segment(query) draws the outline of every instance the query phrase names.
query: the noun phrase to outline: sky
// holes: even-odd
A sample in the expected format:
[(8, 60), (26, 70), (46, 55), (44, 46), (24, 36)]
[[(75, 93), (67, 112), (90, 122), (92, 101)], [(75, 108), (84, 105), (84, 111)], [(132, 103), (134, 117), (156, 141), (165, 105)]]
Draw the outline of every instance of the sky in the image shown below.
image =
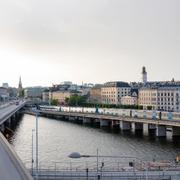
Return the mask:
[(146, 66), (149, 81), (162, 80), (172, 80), (170, 79), (180, 80), (180, 1), (178, 0), (0, 0), (0, 85), (4, 82), (8, 82), (10, 86), (18, 87), (19, 76), (22, 77), (23, 86), (38, 86), (36, 85), (48, 86), (59, 83), (63, 81), (71, 81), (78, 84), (85, 83), (103, 83), (109, 81), (125, 81), (129, 82), (136, 81), (141, 81), (141, 76), (142, 66)]

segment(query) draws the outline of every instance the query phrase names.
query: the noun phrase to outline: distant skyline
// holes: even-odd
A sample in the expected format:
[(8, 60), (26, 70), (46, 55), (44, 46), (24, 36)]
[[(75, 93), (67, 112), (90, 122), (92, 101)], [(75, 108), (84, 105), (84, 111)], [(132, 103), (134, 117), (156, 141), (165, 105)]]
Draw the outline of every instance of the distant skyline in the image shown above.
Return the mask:
[(17, 87), (20, 75), (22, 78), (23, 87), (40, 85), (45, 86), (50, 86), (65, 81), (71, 81), (78, 84), (87, 83), (103, 83), (109, 81), (118, 81), (137, 82), (141, 81), (141, 76), (142, 66), (146, 67), (149, 81), (162, 81), (174, 79), (180, 81), (180, 10), (180, 0), (79, 0), (36, 0), (0, 0), (0, 84), (6, 82), (11, 86)]

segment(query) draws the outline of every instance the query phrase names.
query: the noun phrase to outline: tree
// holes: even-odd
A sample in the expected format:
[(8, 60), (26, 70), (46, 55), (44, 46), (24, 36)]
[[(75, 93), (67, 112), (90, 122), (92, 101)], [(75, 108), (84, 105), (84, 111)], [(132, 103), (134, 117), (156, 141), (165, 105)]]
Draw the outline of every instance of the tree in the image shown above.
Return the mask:
[(51, 105), (57, 106), (58, 104), (58, 100), (56, 99), (52, 99), (51, 101)]
[(73, 106), (77, 106), (84, 105), (86, 102), (86, 97), (85, 96), (81, 96), (77, 94), (72, 95), (69, 99), (67, 99), (69, 105)]
[(65, 100), (66, 104), (69, 104), (69, 99), (71, 98), (66, 97)]

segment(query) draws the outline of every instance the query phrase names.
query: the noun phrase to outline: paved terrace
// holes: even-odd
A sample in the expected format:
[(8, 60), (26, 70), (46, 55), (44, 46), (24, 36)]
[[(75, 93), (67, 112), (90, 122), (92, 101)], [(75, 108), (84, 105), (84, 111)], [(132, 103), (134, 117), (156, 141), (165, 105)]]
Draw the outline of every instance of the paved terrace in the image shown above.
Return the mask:
[[(32, 178), (17, 155), (14, 150), (8, 142), (0, 132), (0, 179), (3, 180), (32, 180)], [(19, 105), (11, 104), (8, 105), (0, 108), (0, 125), (1, 125), (7, 120), (16, 112), (24, 106), (25, 102), (20, 102)]]

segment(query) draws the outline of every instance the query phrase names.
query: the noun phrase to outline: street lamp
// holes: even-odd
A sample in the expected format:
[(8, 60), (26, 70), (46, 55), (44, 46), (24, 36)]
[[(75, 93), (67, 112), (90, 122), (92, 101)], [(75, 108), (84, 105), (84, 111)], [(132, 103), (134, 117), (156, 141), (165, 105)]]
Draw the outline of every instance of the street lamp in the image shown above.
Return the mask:
[(38, 179), (38, 113), (36, 109), (36, 179)]
[(33, 176), (34, 163), (34, 150), (33, 152), (34, 148), (34, 131), (36, 130), (32, 129), (32, 162), (31, 160), (32, 164), (32, 174)]
[[(97, 155), (82, 155), (78, 152), (73, 152), (67, 157), (71, 158), (75, 158), (74, 159), (85, 157), (85, 158), (92, 157), (97, 157)], [(124, 158), (131, 159), (129, 158), (138, 159), (137, 157), (129, 156), (114, 156), (102, 155), (98, 155), (99, 158)]]
[(35, 110), (34, 108), (33, 110), (36, 115), (36, 130), (35, 128), (36, 134), (36, 179), (38, 179), (38, 112), (39, 114), (37, 106)]

